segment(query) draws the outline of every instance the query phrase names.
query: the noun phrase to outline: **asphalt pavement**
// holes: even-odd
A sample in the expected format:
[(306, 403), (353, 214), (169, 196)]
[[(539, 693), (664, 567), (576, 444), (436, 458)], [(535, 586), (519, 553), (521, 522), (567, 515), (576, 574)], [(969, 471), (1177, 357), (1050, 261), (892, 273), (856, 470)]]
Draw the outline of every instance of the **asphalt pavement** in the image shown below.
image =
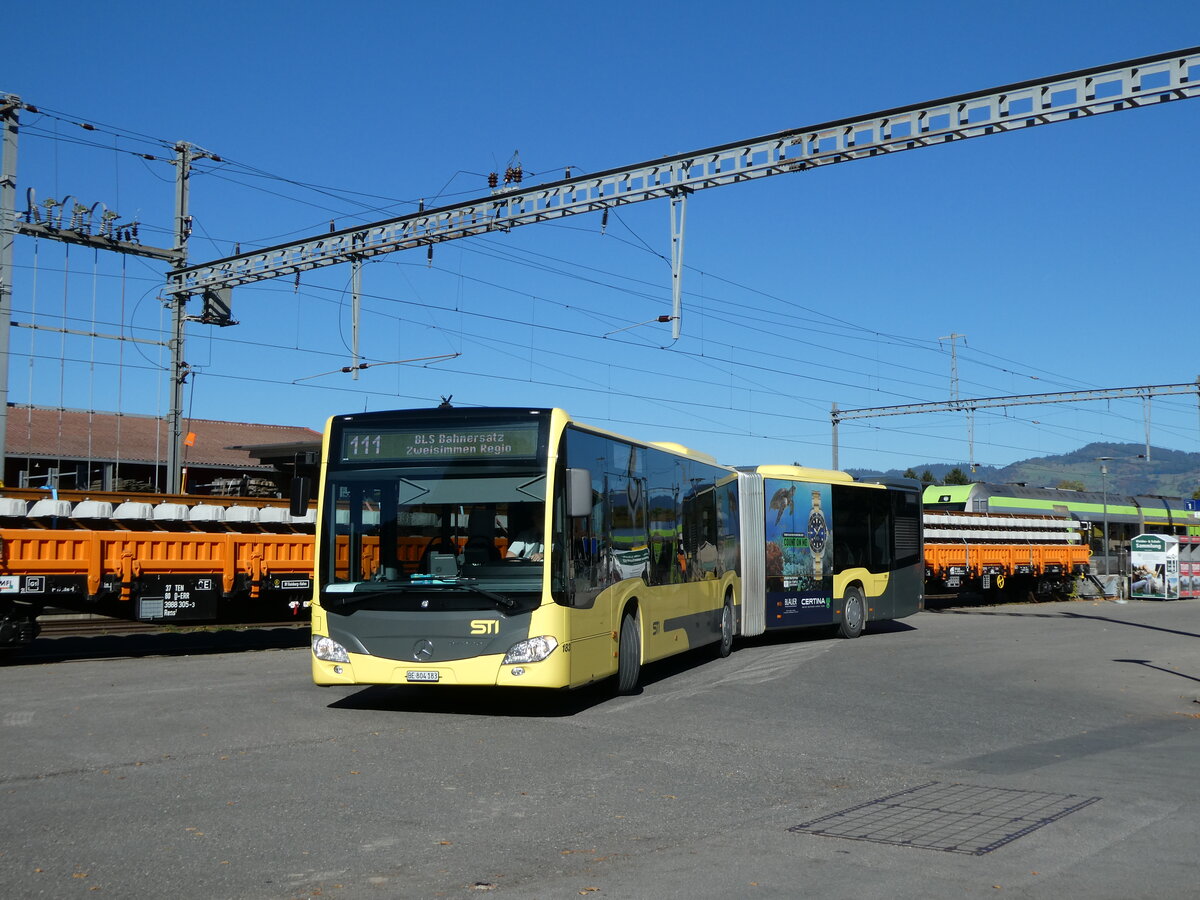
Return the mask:
[(1200, 895), (1194, 872), (1200, 784), (1200, 603), (1078, 601), (922, 612), (849, 641), (797, 634), (741, 641), (727, 660), (703, 649), (647, 668), (641, 693), (615, 698), (611, 685), (552, 695), (426, 687), (318, 688), (310, 684), (307, 649), (276, 633), (207, 640), (76, 638), (0, 666), (0, 883), (9, 897), (281, 898), (584, 897), (604, 898), (847, 897), (1185, 898)]

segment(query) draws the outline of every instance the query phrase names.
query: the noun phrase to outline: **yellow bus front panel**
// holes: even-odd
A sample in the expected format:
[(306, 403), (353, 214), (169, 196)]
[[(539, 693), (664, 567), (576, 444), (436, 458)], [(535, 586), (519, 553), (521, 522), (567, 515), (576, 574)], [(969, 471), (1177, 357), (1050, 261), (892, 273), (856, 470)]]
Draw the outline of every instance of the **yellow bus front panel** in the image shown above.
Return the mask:
[[(501, 612), (470, 611), (449, 615), (384, 611), (373, 621), (360, 610), (345, 617), (317, 607), (313, 612), (313, 679), (316, 684), (406, 684), (503, 685), (560, 688), (570, 684), (569, 644), (566, 618), (567, 610), (550, 602), (530, 612), (506, 615)], [(321, 645), (321, 637), (327, 639), (333, 646)]]

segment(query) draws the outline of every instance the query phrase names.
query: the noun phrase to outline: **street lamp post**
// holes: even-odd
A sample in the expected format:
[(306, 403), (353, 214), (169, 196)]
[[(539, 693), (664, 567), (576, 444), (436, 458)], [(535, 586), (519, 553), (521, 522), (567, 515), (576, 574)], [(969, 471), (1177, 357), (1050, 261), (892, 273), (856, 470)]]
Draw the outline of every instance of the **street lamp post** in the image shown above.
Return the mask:
[(1109, 537), (1109, 518), (1107, 504), (1107, 462), (1115, 459), (1142, 460), (1149, 460), (1149, 453), (1126, 457), (1120, 457), (1104, 456), (1093, 458), (1101, 463), (1100, 472), (1102, 482), (1103, 522), (1103, 534), (1105, 557), (1105, 575), (1111, 575), (1111, 567)]
[(1103, 535), (1105, 558), (1105, 575), (1111, 575), (1108, 510), (1107, 509), (1107, 468), (1106, 461), (1112, 459), (1111, 457), (1100, 457), (1101, 463), (1100, 471), (1102, 482), (1103, 526)]

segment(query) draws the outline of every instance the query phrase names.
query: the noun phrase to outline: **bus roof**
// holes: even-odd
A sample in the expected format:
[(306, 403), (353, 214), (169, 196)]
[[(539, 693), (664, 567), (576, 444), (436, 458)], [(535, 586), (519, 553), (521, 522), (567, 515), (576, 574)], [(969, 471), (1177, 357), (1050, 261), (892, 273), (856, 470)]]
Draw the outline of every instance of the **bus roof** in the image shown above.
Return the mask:
[(855, 479), (847, 473), (841, 471), (789, 465), (760, 465), (754, 470), (765, 477), (783, 478), (822, 483), (854, 483)]
[(693, 458), (714, 465), (718, 465), (716, 458), (706, 453), (692, 449), (681, 444), (674, 442), (650, 441), (648, 445)]

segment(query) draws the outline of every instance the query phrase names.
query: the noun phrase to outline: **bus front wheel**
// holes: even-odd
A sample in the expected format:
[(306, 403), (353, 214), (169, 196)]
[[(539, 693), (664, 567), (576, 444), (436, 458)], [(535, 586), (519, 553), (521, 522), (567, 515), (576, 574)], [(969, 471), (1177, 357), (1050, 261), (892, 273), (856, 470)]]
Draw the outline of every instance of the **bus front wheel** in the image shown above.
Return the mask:
[(629, 612), (624, 615), (620, 630), (618, 653), (618, 693), (623, 695), (635, 693), (640, 678), (641, 660), (641, 639), (635, 613)]
[(863, 631), (865, 623), (865, 603), (862, 591), (855, 587), (846, 588), (843, 604), (843, 616), (838, 628), (838, 636), (845, 638), (854, 638), (859, 636)]

